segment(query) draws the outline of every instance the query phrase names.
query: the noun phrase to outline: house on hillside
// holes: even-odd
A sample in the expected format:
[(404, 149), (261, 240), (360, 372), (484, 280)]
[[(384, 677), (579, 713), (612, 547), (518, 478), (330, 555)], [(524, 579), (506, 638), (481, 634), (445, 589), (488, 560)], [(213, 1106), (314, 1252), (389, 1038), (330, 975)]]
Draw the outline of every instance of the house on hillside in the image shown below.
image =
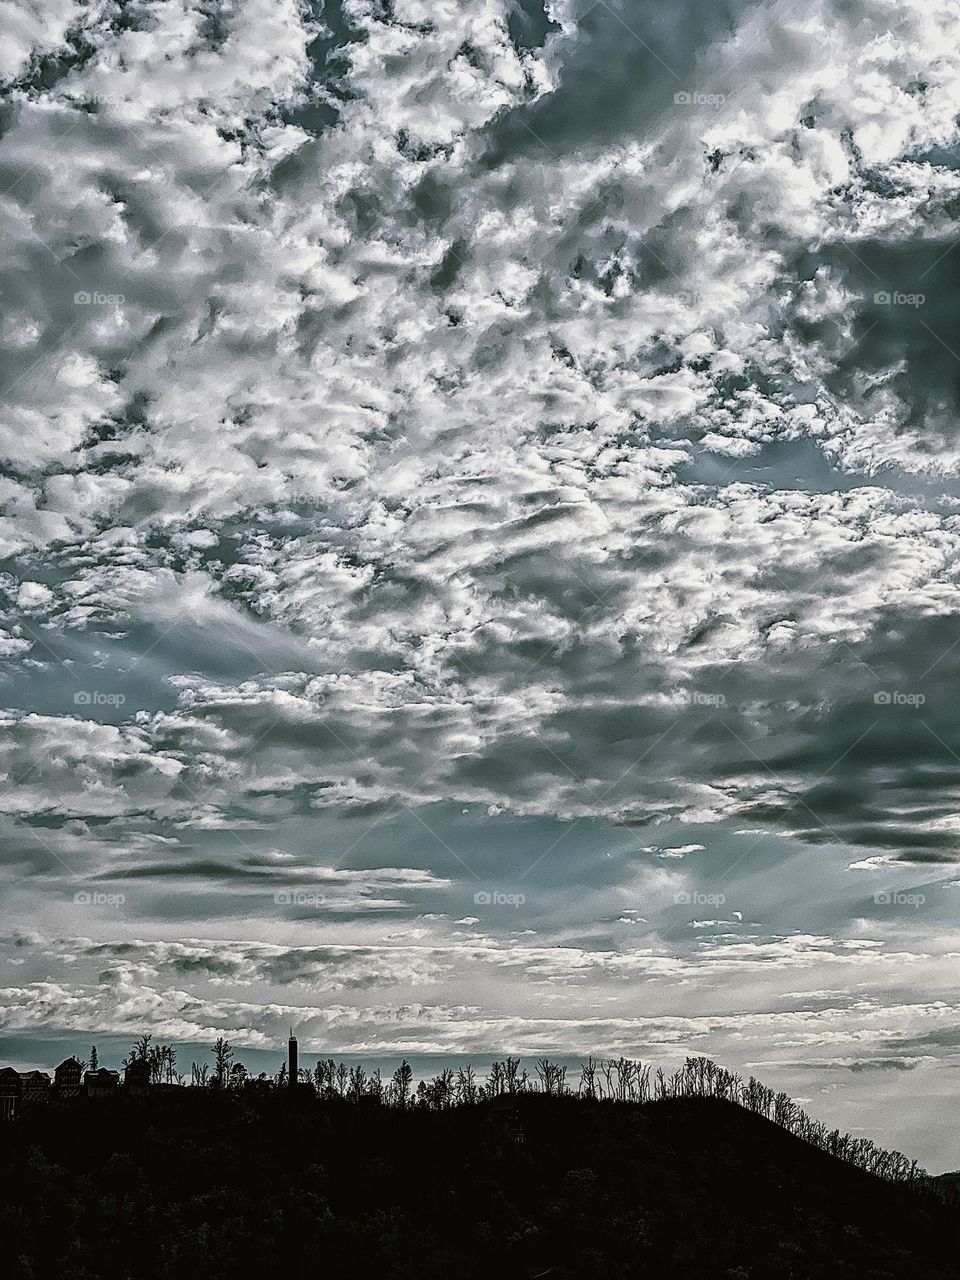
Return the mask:
[(50, 1097), (51, 1080), (48, 1073), (37, 1070), (19, 1072), (21, 1083), (21, 1101), (25, 1104), (30, 1104), (48, 1101)]
[(517, 1106), (516, 1096), (511, 1094), (503, 1094), (496, 1097), (490, 1104), (488, 1113), (491, 1124), (497, 1129), (502, 1137), (517, 1145), (522, 1145), (525, 1141), (525, 1134)]
[(124, 1075), (124, 1090), (130, 1097), (146, 1096), (150, 1093), (151, 1075), (151, 1064), (147, 1060), (139, 1058), (131, 1061), (125, 1066)]
[(21, 1093), (21, 1086), (20, 1073), (10, 1067), (0, 1068), (0, 1120), (13, 1120), (18, 1116)]
[(119, 1090), (120, 1077), (118, 1071), (100, 1068), (96, 1070), (84, 1072), (84, 1091), (87, 1098), (116, 1098)]
[(80, 1096), (83, 1071), (83, 1064), (74, 1057), (70, 1057), (57, 1066), (54, 1073), (54, 1085), (59, 1098), (72, 1098)]

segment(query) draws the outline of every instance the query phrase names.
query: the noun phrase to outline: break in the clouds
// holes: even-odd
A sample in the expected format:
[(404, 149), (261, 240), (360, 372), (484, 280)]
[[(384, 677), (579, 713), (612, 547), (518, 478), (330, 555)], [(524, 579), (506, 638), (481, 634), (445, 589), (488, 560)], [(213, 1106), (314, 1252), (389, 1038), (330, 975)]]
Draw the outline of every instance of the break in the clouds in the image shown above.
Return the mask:
[(194, 1043), (223, 1030), (247, 1046), (268, 1044), (293, 1016), (316, 1052), (709, 1051), (805, 1091), (826, 1080), (822, 1111), (946, 1162), (934, 1121), (902, 1109), (890, 1134), (881, 1103), (906, 1069), (936, 1098), (956, 1062), (959, 742), (951, 690), (960, 674), (960, 331), (955, 310), (960, 266), (960, 15), (948, 0), (741, 4), (503, 0), (10, 3), (2, 7), (0, 179), (0, 758), (4, 893), (12, 926), (3, 948), (3, 1024), (29, 1059), (33, 1035), (156, 1029)]

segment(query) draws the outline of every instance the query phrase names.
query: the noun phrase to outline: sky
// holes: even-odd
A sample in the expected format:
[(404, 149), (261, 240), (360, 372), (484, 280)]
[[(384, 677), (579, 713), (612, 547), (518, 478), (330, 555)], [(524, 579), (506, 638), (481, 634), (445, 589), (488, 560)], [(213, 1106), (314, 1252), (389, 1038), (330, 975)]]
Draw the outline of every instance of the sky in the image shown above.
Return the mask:
[(0, 11), (0, 1054), (15, 1066), (45, 1065), (96, 1040), (115, 1057), (143, 1030), (181, 1045), (181, 1068), (225, 1034), (249, 1062), (278, 1066), (291, 1022), (308, 1065), (316, 1054), (384, 1062), (626, 1054), (668, 1067), (701, 1053), (794, 1095), (812, 1115), (947, 1170), (960, 1167), (960, 741), (956, 696), (960, 671), (960, 5), (954, 0), (670, 0), (231, 0), (2, 0)]

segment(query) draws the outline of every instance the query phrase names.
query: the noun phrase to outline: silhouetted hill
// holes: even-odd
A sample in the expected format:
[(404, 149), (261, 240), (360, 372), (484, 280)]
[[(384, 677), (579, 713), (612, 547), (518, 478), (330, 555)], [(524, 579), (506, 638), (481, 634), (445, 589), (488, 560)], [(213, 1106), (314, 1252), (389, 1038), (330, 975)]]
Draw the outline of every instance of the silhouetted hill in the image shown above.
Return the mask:
[(960, 1275), (960, 1211), (932, 1196), (874, 1178), (731, 1103), (710, 1099), (680, 1099), (637, 1105), (529, 1095), (436, 1112), (269, 1095), (254, 1101), (184, 1089), (174, 1095), (101, 1107), (51, 1108), (27, 1122), (6, 1125), (0, 1165), (0, 1274), (22, 1280), (153, 1280), (314, 1274), (430, 1280), (660, 1277), (799, 1280), (905, 1277), (944, 1280)]

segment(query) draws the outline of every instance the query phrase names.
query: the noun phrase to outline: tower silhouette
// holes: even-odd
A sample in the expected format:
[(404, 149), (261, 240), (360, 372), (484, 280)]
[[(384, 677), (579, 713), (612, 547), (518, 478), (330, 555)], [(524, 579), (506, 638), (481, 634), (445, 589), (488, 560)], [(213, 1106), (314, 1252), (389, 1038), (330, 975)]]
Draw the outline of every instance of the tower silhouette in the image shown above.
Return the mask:
[(298, 1081), (298, 1044), (297, 1039), (294, 1035), (291, 1027), (290, 1029), (288, 1043), (288, 1087), (292, 1089), (296, 1088)]

